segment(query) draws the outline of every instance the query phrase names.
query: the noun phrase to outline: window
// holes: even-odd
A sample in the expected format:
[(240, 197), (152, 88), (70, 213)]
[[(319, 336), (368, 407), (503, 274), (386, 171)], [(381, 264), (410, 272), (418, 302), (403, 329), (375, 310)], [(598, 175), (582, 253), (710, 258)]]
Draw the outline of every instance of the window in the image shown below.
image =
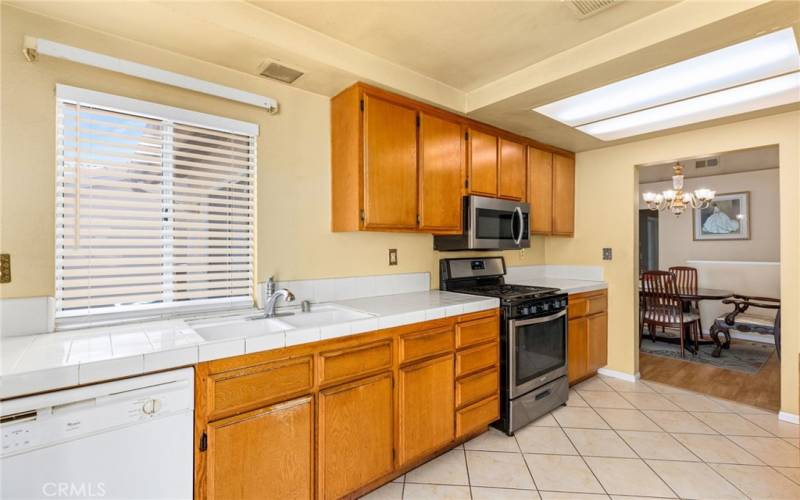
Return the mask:
[(253, 248), (257, 125), (126, 98), (59, 85), (57, 92), (56, 278), (56, 318), (66, 318), (125, 313), (134, 315), (175, 308), (243, 305), (252, 302), (253, 274)]

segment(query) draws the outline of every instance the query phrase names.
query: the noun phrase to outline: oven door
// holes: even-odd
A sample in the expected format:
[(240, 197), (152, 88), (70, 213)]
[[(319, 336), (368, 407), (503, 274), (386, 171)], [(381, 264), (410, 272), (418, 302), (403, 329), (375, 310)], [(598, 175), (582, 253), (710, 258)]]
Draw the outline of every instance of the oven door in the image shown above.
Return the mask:
[(471, 196), (468, 202), (469, 232), (469, 248), (476, 249), (505, 249), (526, 248), (530, 247), (529, 236), (529, 204), (483, 197)]
[(563, 310), (552, 315), (527, 319), (513, 319), (508, 321), (509, 342), (508, 365), (509, 392), (512, 399), (524, 394), (567, 373), (567, 311)]

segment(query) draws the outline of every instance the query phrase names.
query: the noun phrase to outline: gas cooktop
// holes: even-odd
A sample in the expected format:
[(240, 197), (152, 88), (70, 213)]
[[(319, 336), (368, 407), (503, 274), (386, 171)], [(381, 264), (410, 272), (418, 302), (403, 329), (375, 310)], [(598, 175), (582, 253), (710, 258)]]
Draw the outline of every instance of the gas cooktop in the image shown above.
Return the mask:
[(507, 300), (515, 300), (531, 298), (538, 298), (558, 293), (560, 289), (554, 288), (506, 284), (494, 284), (490, 285), (484, 285), (468, 287), (452, 290), (465, 293), (495, 297)]

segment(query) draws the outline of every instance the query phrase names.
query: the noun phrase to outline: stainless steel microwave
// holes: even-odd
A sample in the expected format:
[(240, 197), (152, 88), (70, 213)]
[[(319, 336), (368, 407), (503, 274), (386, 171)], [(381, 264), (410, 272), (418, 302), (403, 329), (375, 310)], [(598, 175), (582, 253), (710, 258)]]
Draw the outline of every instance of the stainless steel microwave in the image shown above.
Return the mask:
[(478, 196), (468, 196), (463, 199), (464, 204), (463, 215), (463, 233), (459, 235), (434, 236), (434, 249), (444, 251), (469, 250), (493, 250), (526, 248), (530, 247), (529, 230), (529, 217), (530, 209), (529, 204), (525, 203)]

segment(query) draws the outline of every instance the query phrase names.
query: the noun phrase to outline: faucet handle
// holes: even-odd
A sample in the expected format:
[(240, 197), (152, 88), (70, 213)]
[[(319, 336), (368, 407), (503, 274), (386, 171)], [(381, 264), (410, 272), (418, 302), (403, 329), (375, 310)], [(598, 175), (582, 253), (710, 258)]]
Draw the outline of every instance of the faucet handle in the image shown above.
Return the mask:
[(311, 302), (308, 300), (303, 300), (301, 304), (301, 311), (304, 312), (310, 312), (311, 310)]

